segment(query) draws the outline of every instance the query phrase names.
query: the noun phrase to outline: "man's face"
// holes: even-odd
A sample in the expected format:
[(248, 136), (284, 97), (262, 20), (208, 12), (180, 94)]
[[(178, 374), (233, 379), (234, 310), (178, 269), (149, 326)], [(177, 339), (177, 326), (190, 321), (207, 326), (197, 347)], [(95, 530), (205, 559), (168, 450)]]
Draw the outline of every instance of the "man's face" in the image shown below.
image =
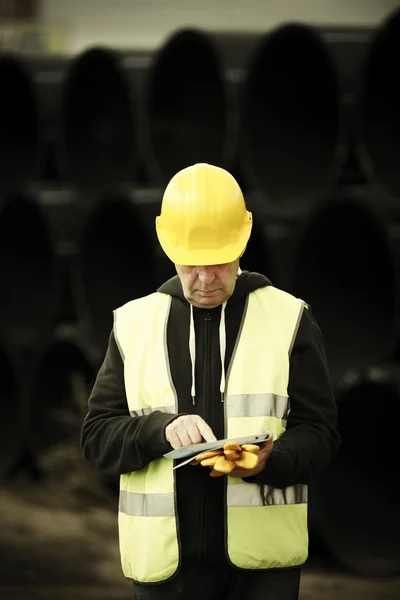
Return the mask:
[(182, 284), (184, 295), (188, 302), (194, 306), (200, 308), (214, 308), (223, 304), (232, 294), (234, 290), (239, 267), (239, 259), (232, 262), (220, 265), (204, 266), (193, 266), (175, 265), (177, 272)]

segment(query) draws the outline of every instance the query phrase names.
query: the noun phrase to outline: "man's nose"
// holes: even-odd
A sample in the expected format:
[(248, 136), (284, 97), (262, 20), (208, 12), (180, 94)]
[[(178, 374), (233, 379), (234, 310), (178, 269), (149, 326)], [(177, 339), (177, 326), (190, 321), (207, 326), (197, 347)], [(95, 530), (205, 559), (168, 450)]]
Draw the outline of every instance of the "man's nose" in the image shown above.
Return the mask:
[(204, 284), (208, 285), (212, 283), (214, 281), (215, 277), (215, 273), (213, 268), (211, 267), (198, 267), (197, 270), (198, 277), (200, 281)]

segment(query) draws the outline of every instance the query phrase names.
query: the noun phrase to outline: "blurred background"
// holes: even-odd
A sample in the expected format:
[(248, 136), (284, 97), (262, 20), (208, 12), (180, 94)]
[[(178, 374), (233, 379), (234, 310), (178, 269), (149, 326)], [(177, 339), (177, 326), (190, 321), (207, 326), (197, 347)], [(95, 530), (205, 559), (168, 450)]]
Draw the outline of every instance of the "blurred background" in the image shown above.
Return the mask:
[(114, 309), (128, 300), (151, 292), (175, 272), (157, 245), (154, 224), (165, 184), (176, 171), (195, 162), (209, 162), (229, 169), (241, 184), (254, 219), (254, 232), (241, 267), (266, 274), (274, 284), (308, 301), (322, 330), (339, 409), (339, 427), (343, 442), (338, 455), (310, 493), (310, 558), (303, 573), (301, 599), (386, 600), (400, 598), (400, 502), (398, 425), (400, 421), (400, 4), (390, 0), (245, 0), (41, 0), (0, 1), (0, 515), (0, 599), (131, 599), (131, 585), (122, 578), (117, 537), (117, 482), (102, 479), (86, 465), (79, 449), (79, 435), (91, 388), (105, 352)]

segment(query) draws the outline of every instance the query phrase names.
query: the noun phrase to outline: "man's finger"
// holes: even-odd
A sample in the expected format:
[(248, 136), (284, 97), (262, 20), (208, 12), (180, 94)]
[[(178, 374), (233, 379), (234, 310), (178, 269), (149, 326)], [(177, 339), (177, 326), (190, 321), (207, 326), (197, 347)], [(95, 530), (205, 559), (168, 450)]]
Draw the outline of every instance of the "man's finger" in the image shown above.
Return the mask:
[(202, 436), (196, 424), (194, 423), (192, 424), (188, 424), (187, 429), (187, 433), (191, 441), (191, 444), (195, 444), (203, 442), (202, 441)]
[(205, 441), (209, 443), (214, 442), (218, 441), (217, 440), (212, 430), (209, 426), (204, 420), (200, 418), (196, 423), (198, 429), (202, 437)]
[(182, 448), (183, 447), (184, 447), (192, 445), (192, 443), (191, 438), (190, 438), (186, 429), (183, 428), (178, 430), (177, 434), (180, 440)]
[(173, 449), (177, 449), (181, 447), (182, 447), (181, 442), (177, 434), (171, 434), (168, 440)]

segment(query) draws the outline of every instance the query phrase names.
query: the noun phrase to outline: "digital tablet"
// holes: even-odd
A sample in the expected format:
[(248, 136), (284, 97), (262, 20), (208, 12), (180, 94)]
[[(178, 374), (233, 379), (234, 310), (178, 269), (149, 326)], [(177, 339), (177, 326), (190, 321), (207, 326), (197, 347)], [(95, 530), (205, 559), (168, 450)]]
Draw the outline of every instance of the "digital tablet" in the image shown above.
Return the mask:
[(172, 451), (164, 455), (165, 458), (173, 460), (183, 460), (179, 464), (174, 467), (174, 469), (183, 466), (188, 463), (199, 454), (206, 451), (220, 449), (224, 447), (227, 442), (235, 442), (240, 445), (245, 444), (259, 444), (268, 440), (270, 433), (261, 433), (256, 435), (237, 438), (229, 438), (210, 443), (205, 442), (179, 448)]

